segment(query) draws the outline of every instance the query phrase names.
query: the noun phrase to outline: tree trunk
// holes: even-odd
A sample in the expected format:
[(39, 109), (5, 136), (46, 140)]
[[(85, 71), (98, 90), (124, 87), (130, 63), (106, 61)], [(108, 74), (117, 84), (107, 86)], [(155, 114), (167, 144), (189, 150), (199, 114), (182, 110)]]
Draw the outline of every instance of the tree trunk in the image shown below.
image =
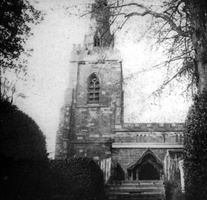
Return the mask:
[[(205, 89), (207, 89), (207, 63), (204, 63), (202, 59), (198, 58), (197, 61), (198, 73), (199, 77), (198, 82), (198, 92), (200, 92), (204, 90)], [(200, 57), (200, 55), (197, 56)]]
[(191, 38), (192, 36), (192, 42), (195, 52), (195, 63), (196, 61), (195, 67), (197, 67), (197, 82), (198, 92), (200, 92), (207, 88), (207, 37), (206, 18), (205, 14), (206, 10), (205, 11), (206, 4), (202, 1), (195, 2), (193, 1), (188, 1), (188, 7), (190, 15), (189, 17), (192, 29), (192, 33)]

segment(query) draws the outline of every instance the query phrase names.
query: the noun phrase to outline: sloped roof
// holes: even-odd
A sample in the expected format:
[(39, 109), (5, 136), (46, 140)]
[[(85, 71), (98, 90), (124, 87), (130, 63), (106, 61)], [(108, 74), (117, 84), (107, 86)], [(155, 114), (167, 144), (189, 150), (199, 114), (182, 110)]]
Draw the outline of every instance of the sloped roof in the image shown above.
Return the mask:
[(156, 154), (154, 154), (154, 153), (149, 147), (138, 160), (139, 161), (137, 161), (129, 166), (129, 167), (126, 169), (131, 170), (138, 166), (142, 164), (143, 159), (147, 154), (151, 154), (155, 159), (156, 160), (156, 164), (160, 165), (158, 166), (160, 167), (164, 166), (163, 165), (162, 161), (158, 158)]

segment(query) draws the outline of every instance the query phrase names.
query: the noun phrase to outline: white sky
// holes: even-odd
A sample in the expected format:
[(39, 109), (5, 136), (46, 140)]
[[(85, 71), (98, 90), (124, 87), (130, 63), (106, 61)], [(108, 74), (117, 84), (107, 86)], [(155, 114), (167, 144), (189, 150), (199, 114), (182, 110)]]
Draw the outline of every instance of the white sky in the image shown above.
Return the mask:
[[(36, 7), (42, 10), (46, 13), (44, 21), (33, 29), (34, 35), (29, 40), (26, 46), (34, 48), (34, 52), (28, 63), (29, 73), (31, 80), (34, 78), (35, 82), (30, 80), (26, 87), (21, 87), (19, 92), (23, 92), (27, 97), (26, 99), (19, 98), (16, 103), (22, 110), (30, 115), (37, 123), (47, 137), (47, 145), (48, 151), (52, 157), (55, 149), (55, 139), (59, 121), (59, 109), (63, 104), (64, 92), (67, 87), (69, 74), (68, 72), (70, 55), (72, 44), (78, 44), (83, 42), (84, 33), (87, 29), (87, 19), (80, 18), (76, 16), (70, 16), (67, 11), (62, 7), (73, 4), (81, 4), (92, 1), (70, 0), (40, 0)], [(142, 28), (144, 22), (137, 26), (137, 20), (131, 20), (126, 26), (125, 31), (119, 32), (116, 39), (117, 47), (121, 51), (123, 60), (123, 68), (126, 85), (124, 85), (125, 93), (125, 122), (180, 122), (184, 121), (189, 104), (183, 99), (181, 99), (179, 95), (173, 94), (169, 97), (164, 97), (159, 101), (152, 98), (147, 98), (162, 82), (164, 75), (157, 70), (146, 73), (137, 73), (163, 59), (161, 53), (149, 52), (149, 41), (145, 41), (137, 42), (138, 38), (137, 29), (134, 27)], [(129, 31), (128, 27), (133, 27)], [(127, 78), (132, 75), (133, 74), (132, 78)], [(31, 0), (32, 3), (36, 1)]]

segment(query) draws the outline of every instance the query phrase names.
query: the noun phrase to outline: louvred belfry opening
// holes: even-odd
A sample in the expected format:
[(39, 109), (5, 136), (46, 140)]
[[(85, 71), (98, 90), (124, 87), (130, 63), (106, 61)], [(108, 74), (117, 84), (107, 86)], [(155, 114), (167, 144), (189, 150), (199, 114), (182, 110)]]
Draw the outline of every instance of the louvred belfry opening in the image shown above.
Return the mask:
[(88, 103), (90, 104), (95, 103), (99, 103), (99, 95), (100, 85), (98, 77), (97, 78), (96, 74), (92, 73), (94, 74), (90, 75), (88, 83)]
[(99, 47), (101, 44), (101, 36), (99, 32), (95, 34), (94, 39), (94, 45), (95, 47)]

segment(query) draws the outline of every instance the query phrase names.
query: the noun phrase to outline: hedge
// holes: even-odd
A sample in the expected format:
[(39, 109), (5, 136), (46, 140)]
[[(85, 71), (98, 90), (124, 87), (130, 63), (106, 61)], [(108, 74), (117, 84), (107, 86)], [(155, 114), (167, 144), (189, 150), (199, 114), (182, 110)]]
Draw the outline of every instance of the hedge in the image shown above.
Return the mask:
[(51, 184), (52, 182), (53, 199), (64, 199), (77, 200), (75, 199), (82, 200), (101, 200), (105, 198), (103, 173), (97, 164), (92, 159), (84, 157), (79, 158), (72, 158), (68, 160), (54, 160), (50, 161), (51, 167), (51, 179), (52, 177)]
[(197, 200), (195, 199), (203, 200), (207, 200), (207, 89), (201, 93), (195, 96), (193, 104), (190, 109), (186, 121), (186, 128), (184, 134), (184, 160), (185, 182), (185, 186), (186, 200)]
[(46, 190), (47, 184), (43, 183), (46, 178), (49, 164), (47, 156), (45, 136), (40, 129), (33, 119), (26, 114), (19, 110), (16, 106), (5, 100), (1, 98), (0, 103), (1, 110), (0, 115), (0, 159), (1, 167), (0, 176), (1, 186), (0, 193), (1, 199), (7, 200), (20, 199), (35, 199), (49, 199), (49, 190), (47, 193)]
[(49, 160), (47, 156), (45, 137), (35, 122), (27, 115), (21, 111), (15, 106), (2, 99), (0, 100), (1, 107), (0, 118), (1, 116), (0, 149), (0, 161), (1, 165), (0, 178), (1, 183), (0, 192), (0, 198), (6, 200), (12, 200), (16, 199), (27, 200), (64, 200), (68, 199), (73, 200), (105, 200), (103, 173), (97, 164), (92, 159), (84, 157), (80, 158), (73, 158), (66, 160)]

